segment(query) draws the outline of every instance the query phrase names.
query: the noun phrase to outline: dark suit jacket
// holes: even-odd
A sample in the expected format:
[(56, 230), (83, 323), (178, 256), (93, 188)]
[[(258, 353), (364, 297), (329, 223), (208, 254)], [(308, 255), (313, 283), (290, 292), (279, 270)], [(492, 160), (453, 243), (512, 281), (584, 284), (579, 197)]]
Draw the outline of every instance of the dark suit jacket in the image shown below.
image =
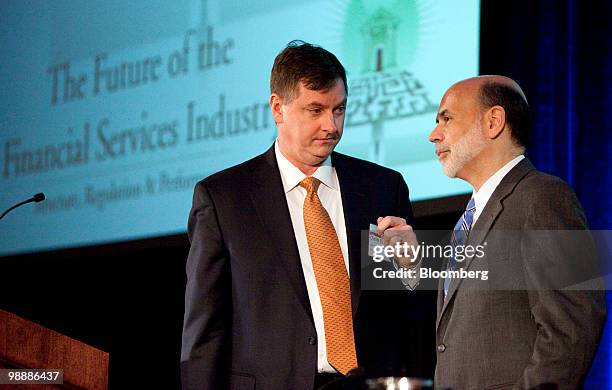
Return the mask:
[[(182, 383), (185, 389), (312, 389), (317, 367), (317, 336), (291, 220), (273, 147), (264, 154), (211, 176), (196, 185), (188, 226), (188, 233), (191, 244), (187, 265), (186, 301), (181, 360)], [(382, 313), (374, 298), (360, 292), (360, 232), (367, 229), (379, 216), (394, 215), (413, 220), (407, 186), (399, 173), (365, 161), (334, 153), (330, 156), (339, 180), (348, 240), (352, 305), (358, 362), (372, 373), (401, 369), (406, 343), (385, 341), (379, 344), (392, 349), (381, 351), (377, 340), (389, 339), (389, 332), (411, 327), (407, 321), (400, 323), (387, 313)], [(409, 292), (400, 292), (398, 313), (411, 311)]]
[[(484, 257), (468, 259), (460, 266), (468, 270), (489, 270), (489, 280), (453, 279), (449, 287), (448, 298), (444, 300), (442, 279), (438, 291), (437, 348), (436, 385), (461, 389), (516, 388), (525, 389), (550, 384), (569, 389), (579, 387), (587, 372), (597, 348), (605, 319), (605, 302), (603, 290), (558, 290), (581, 280), (571, 280), (578, 275), (589, 278), (597, 275), (596, 259), (590, 251), (586, 221), (579, 203), (571, 189), (562, 180), (537, 171), (526, 158), (515, 166), (504, 178), (496, 189), (470, 232), (467, 243), (473, 245), (488, 242)], [(583, 247), (576, 249), (574, 239), (579, 237)], [(595, 278), (595, 287), (601, 287)]]

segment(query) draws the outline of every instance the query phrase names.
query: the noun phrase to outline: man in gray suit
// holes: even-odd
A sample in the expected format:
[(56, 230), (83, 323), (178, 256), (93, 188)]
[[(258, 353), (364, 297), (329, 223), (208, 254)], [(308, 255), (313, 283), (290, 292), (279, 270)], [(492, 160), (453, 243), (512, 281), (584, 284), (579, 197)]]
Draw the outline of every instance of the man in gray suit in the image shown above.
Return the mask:
[[(582, 209), (573, 191), (560, 179), (537, 171), (523, 155), (531, 123), (527, 101), (520, 87), (511, 79), (500, 76), (482, 76), (455, 83), (443, 96), (437, 115), (436, 126), (429, 136), (446, 175), (462, 179), (473, 185), (473, 196), (453, 231), (452, 246), (476, 246), (488, 242), (484, 256), (468, 258), (462, 261), (449, 258), (443, 268), (448, 271), (487, 271), (488, 279), (445, 277), (439, 280), (436, 332), (437, 358), (435, 385), (457, 389), (509, 389), (554, 388), (573, 389), (581, 386), (597, 349), (606, 314), (604, 293), (597, 277), (597, 265)], [(390, 218), (379, 229), (407, 229), (402, 220)], [(590, 280), (586, 288), (577, 283)]]
[[(563, 254), (571, 250), (566, 240), (557, 239), (565, 235), (548, 234), (549, 241), (537, 244), (524, 237), (534, 231), (571, 230), (586, 230), (586, 221), (580, 205), (572, 190), (562, 180), (537, 171), (523, 155), (530, 126), (529, 108), (522, 90), (513, 80), (500, 76), (484, 76), (464, 80), (452, 86), (444, 95), (437, 114), (436, 126), (429, 136), (447, 176), (460, 178), (473, 185), (474, 193), (461, 219), (467, 244), (479, 245), (488, 233), (520, 231), (525, 233), (519, 245), (489, 248), (484, 265), (482, 259), (467, 260), (457, 267), (487, 267), (492, 276), (497, 269), (504, 273), (503, 280), (516, 279), (510, 268), (499, 267), (500, 257), (521, 261), (522, 279), (542, 280), (541, 267), (533, 263), (549, 262), (552, 269), (575, 268)], [(477, 287), (469, 288), (470, 279), (440, 280), (437, 323), (437, 362), (435, 380), (437, 385), (462, 389), (485, 388), (535, 388), (548, 386), (572, 389), (580, 385), (589, 368), (598, 345), (605, 318), (605, 299), (603, 291), (581, 290), (558, 290), (525, 281), (526, 288), (520, 290), (520, 281), (486, 291)], [(590, 263), (582, 263), (584, 267), (593, 268), (593, 258), (589, 256)]]

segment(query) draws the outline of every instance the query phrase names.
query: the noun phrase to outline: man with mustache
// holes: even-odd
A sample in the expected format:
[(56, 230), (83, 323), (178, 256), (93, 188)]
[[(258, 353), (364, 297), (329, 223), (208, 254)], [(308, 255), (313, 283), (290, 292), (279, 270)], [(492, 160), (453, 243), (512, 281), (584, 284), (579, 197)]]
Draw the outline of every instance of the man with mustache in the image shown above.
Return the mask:
[(181, 360), (182, 383), (185, 389), (313, 389), (342, 378), (357, 366), (362, 367), (371, 375), (398, 374), (404, 364), (403, 357), (413, 354), (415, 362), (422, 351), (409, 349), (410, 339), (388, 339), (389, 332), (413, 332), (416, 326), (406, 314), (411, 310), (409, 292), (401, 292), (393, 311), (386, 311), (377, 296), (360, 290), (361, 231), (365, 231), (382, 216), (398, 215), (403, 223), (413, 220), (407, 185), (399, 173), (371, 163), (333, 152), (342, 135), (347, 97), (347, 82), (344, 68), (334, 55), (320, 47), (299, 41), (290, 43), (277, 57), (272, 68), (270, 106), (278, 131), (276, 142), (262, 155), (209, 177), (196, 185), (188, 228), (191, 244), (187, 265), (186, 303)]
[[(605, 298), (596, 279), (589, 287), (566, 290), (562, 288), (597, 275), (595, 260), (589, 253), (589, 240), (582, 234), (587, 227), (582, 209), (573, 191), (560, 179), (537, 171), (524, 155), (531, 125), (528, 102), (518, 84), (509, 78), (500, 76), (481, 76), (457, 82), (443, 95), (437, 115), (436, 126), (429, 136), (447, 177), (463, 179), (473, 186), (473, 194), (453, 233), (454, 244), (477, 245), (489, 240), (484, 258), (473, 258), (459, 263), (450, 258), (445, 269), (488, 270), (491, 277), (487, 284), (469, 279), (446, 278), (440, 281), (438, 293), (436, 385), (456, 389), (554, 388), (575, 389), (581, 385), (596, 351), (605, 319)], [(580, 249), (572, 246), (578, 242), (584, 244)], [(574, 230), (565, 235), (560, 230)]]

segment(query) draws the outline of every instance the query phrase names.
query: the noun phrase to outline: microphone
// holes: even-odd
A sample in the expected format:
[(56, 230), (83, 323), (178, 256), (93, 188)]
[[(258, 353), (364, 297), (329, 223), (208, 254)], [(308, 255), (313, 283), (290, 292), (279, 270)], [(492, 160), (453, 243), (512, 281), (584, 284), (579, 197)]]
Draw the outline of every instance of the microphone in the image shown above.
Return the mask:
[(42, 201), (46, 199), (44, 193), (38, 193), (28, 199), (18, 203), (6, 210), (0, 215), (0, 219), (1, 219), (8, 213), (12, 210), (25, 204), (32, 202), (37, 202), (37, 203)]

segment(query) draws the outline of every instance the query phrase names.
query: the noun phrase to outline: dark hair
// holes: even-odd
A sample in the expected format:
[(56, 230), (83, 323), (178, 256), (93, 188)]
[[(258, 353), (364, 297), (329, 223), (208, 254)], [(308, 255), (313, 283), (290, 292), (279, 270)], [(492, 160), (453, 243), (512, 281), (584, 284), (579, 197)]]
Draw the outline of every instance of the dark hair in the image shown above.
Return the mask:
[(271, 72), (270, 85), (271, 92), (276, 94), (283, 99), (292, 100), (295, 96), (299, 83), (303, 82), (307, 88), (316, 91), (324, 91), (332, 88), (338, 78), (343, 81), (347, 95), (348, 91), (345, 70), (335, 55), (319, 46), (313, 45), (300, 40), (294, 40), (289, 43), (284, 50), (279, 53), (275, 59)]
[(527, 101), (522, 94), (513, 87), (507, 84), (494, 81), (486, 81), (481, 87), (479, 93), (480, 102), (485, 109), (498, 105), (504, 108), (506, 116), (506, 124), (510, 127), (512, 138), (521, 146), (526, 146), (530, 136), (532, 123), (530, 111)]

